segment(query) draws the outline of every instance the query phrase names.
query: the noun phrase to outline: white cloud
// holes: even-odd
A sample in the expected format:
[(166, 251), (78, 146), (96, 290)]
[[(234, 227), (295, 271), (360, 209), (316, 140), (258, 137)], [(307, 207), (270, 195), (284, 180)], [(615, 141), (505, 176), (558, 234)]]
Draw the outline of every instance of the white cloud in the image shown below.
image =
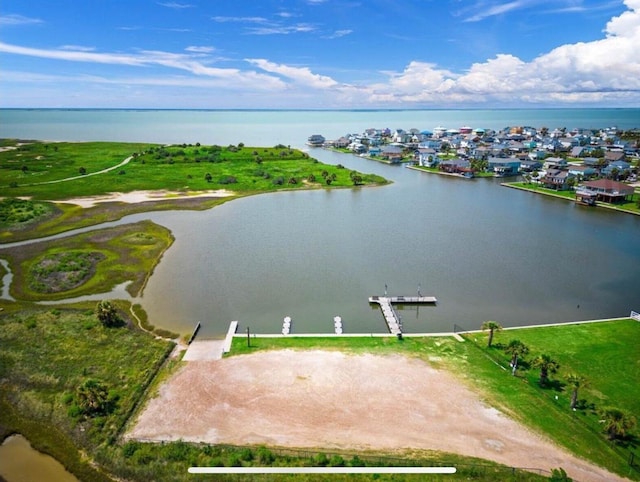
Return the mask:
[(265, 71), (278, 74), (290, 79), (297, 83), (316, 89), (323, 89), (337, 86), (338, 82), (328, 76), (324, 76), (312, 73), (310, 69), (306, 67), (293, 67), (274, 63), (264, 59), (244, 59), (248, 62), (256, 66)]
[(96, 51), (94, 47), (81, 46), (77, 45), (63, 45), (59, 47), (62, 50), (67, 50), (78, 51), (89, 52)]
[(211, 18), (214, 21), (220, 23), (234, 22), (243, 23), (256, 23), (260, 24), (264, 23), (268, 23), (268, 19), (261, 17), (240, 17), (220, 16), (216, 16)]
[(247, 33), (255, 35), (285, 35), (295, 33), (306, 33), (315, 31), (317, 28), (309, 24), (301, 23), (291, 25), (275, 25), (260, 27), (251, 27), (247, 29)]
[(80, 50), (63, 50), (55, 49), (49, 50), (18, 46), (0, 42), (0, 52), (22, 55), (26, 56), (79, 62), (88, 62), (104, 64), (137, 65), (145, 65), (145, 59), (126, 54), (88, 52)]
[(181, 10), (179, 9), (193, 8), (194, 6), (195, 5), (187, 4), (182, 4), (175, 2), (158, 2), (158, 5), (164, 6), (164, 7), (176, 9)]
[[(456, 74), (426, 63), (412, 62), (400, 73), (388, 73), (388, 82), (374, 86), (374, 92), (369, 99), (373, 102), (399, 103), (424, 102), (442, 103), (469, 102), (487, 102), (536, 103), (561, 104), (577, 102), (585, 103), (628, 100), (640, 105), (640, 58), (637, 53), (640, 42), (640, 0), (625, 0), (628, 10), (608, 22), (603, 39), (560, 46), (528, 62), (508, 54), (501, 54), (484, 62), (473, 64), (466, 73)], [(503, 6), (514, 8), (515, 1)]]
[(195, 53), (210, 53), (214, 51), (215, 49), (214, 47), (204, 46), (189, 46), (185, 48), (185, 51)]
[(44, 22), (41, 19), (26, 17), (22, 15), (16, 14), (9, 14), (0, 16), (0, 26), (26, 25), (33, 24), (39, 24)]
[(327, 36), (325, 37), (329, 39), (334, 39), (343, 37), (352, 33), (354, 31), (349, 29), (345, 29), (343, 30), (338, 30), (334, 32), (334, 33)]
[(252, 89), (264, 90), (270, 88), (279, 90), (285, 86), (280, 78), (251, 71), (241, 71), (237, 69), (227, 69), (211, 67), (197, 61), (195, 57), (185, 54), (181, 54), (159, 51), (142, 51), (136, 54), (105, 53), (55, 49), (51, 50), (30, 48), (12, 45), (0, 42), (0, 52), (43, 58), (76, 62), (132, 66), (136, 67), (156, 65), (188, 72), (195, 75), (216, 78), (226, 80), (228, 86), (236, 89), (240, 86)]
[(515, 0), (507, 3), (500, 3), (492, 5), (485, 5), (483, 1), (473, 7), (476, 12), (463, 20), (466, 22), (477, 22), (485, 19), (486, 18), (507, 13), (511, 11), (521, 9), (530, 6), (533, 0)]

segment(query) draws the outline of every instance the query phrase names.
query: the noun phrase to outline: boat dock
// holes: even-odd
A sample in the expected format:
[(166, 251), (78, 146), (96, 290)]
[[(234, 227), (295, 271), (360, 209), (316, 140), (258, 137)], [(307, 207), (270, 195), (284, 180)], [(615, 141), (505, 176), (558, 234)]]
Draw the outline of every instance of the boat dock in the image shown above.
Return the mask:
[(401, 319), (393, 307), (393, 304), (433, 304), (437, 303), (437, 299), (432, 296), (373, 296), (369, 298), (369, 303), (375, 303), (379, 304), (388, 327), (389, 331), (392, 335), (401, 336), (402, 332), (402, 324)]

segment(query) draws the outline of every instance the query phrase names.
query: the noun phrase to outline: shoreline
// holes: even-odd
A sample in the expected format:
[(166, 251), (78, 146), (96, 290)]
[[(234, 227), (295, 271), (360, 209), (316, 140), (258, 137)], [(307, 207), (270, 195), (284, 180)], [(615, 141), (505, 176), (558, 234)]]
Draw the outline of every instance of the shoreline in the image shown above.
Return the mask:
[[(329, 332), (325, 333), (305, 333), (284, 335), (280, 333), (251, 333), (249, 338), (371, 338), (375, 337), (386, 338), (396, 338), (396, 335), (389, 333), (348, 333), (336, 334)], [(618, 317), (594, 319), (551, 323), (535, 325), (527, 325), (511, 327), (503, 327), (502, 331), (513, 330), (528, 329), (548, 327), (576, 325), (591, 323), (599, 323), (624, 320), (633, 318), (629, 317)], [(455, 337), (461, 334), (474, 333), (480, 333), (484, 330), (479, 329), (475, 330), (464, 330), (449, 332), (438, 332), (402, 333), (402, 338), (441, 337)], [(234, 333), (232, 338), (245, 338), (248, 336), (244, 333)], [(214, 338), (204, 338), (198, 341), (210, 340), (214, 340)]]
[[(564, 200), (569, 202), (576, 203), (576, 199), (567, 198), (567, 197), (552, 193), (529, 188), (522, 186), (515, 185), (512, 183), (505, 182), (500, 185), (509, 188), (542, 195)], [(635, 215), (640, 217), (640, 211), (633, 211), (617, 207), (613, 205), (597, 201), (594, 207), (607, 209), (618, 212), (622, 213)]]

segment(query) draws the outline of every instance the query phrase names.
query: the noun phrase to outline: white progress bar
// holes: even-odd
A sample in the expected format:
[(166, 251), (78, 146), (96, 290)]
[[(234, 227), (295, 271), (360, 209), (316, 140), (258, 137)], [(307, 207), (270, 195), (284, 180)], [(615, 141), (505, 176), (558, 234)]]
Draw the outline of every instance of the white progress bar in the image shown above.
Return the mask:
[(189, 467), (188, 472), (192, 474), (456, 474), (456, 467)]

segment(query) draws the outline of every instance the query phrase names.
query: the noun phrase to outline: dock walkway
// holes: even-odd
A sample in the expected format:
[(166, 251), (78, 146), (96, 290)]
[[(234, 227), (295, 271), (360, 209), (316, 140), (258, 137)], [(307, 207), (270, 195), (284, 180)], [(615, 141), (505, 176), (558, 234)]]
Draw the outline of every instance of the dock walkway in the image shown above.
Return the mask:
[(397, 336), (402, 334), (402, 325), (400, 317), (393, 307), (393, 304), (433, 304), (437, 303), (437, 299), (432, 296), (394, 296), (390, 297), (386, 296), (373, 296), (368, 298), (370, 303), (378, 303), (381, 309), (390, 333)]

